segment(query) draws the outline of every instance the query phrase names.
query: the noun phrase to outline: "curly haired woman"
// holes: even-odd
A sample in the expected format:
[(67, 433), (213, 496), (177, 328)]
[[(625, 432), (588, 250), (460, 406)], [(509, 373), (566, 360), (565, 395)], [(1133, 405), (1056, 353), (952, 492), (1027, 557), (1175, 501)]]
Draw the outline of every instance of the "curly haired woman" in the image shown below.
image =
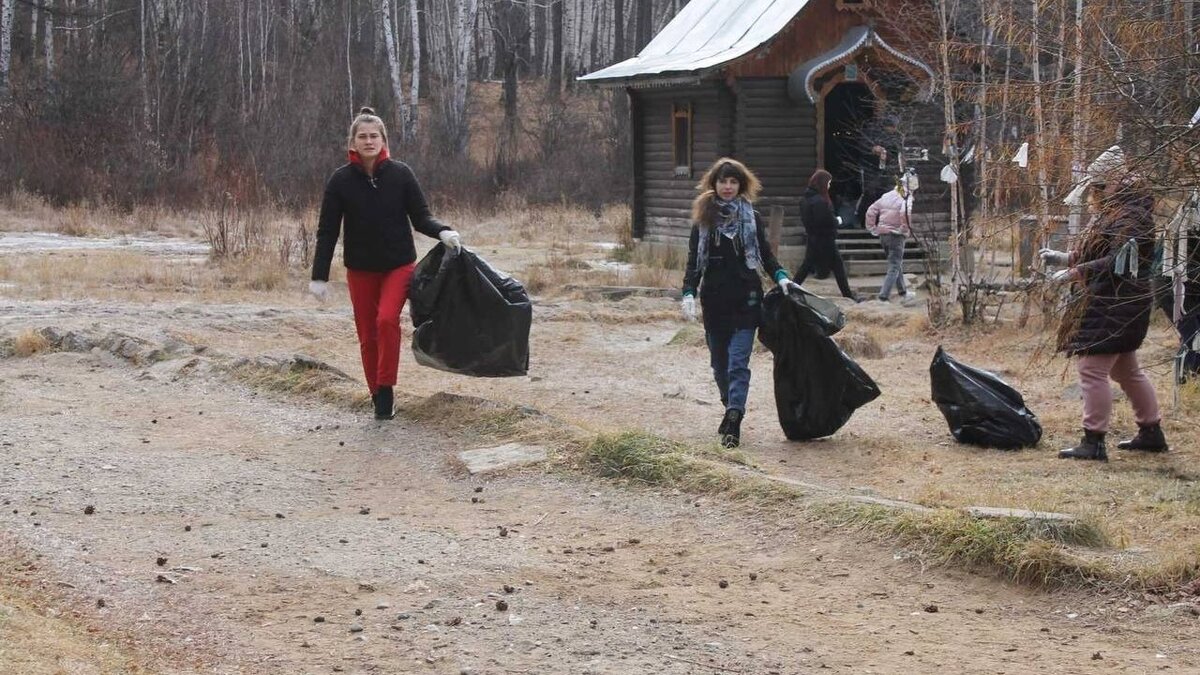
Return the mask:
[(759, 180), (744, 164), (729, 158), (720, 158), (710, 167), (697, 186), (699, 194), (693, 202), (688, 261), (684, 277), (682, 307), (685, 319), (696, 319), (696, 297), (698, 291), (712, 370), (725, 410), (718, 432), (723, 447), (739, 446), (751, 374), (749, 364), (756, 331), (760, 321), (763, 292), (761, 274), (769, 274), (785, 292), (794, 284), (776, 259), (769, 245), (760, 215), (752, 207), (761, 187)]

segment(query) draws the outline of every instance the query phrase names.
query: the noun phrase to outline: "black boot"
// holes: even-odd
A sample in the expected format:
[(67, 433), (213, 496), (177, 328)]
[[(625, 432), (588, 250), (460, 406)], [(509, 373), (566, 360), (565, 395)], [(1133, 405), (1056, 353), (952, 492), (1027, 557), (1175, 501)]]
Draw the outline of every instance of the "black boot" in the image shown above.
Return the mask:
[(1063, 458), (1108, 461), (1106, 450), (1104, 432), (1095, 432), (1085, 429), (1083, 437), (1077, 446), (1061, 450), (1058, 454), (1058, 458)]
[(726, 448), (734, 448), (740, 446), (740, 426), (743, 416), (742, 411), (734, 409), (727, 410), (721, 425), (722, 430), (720, 444)]
[(1167, 452), (1168, 446), (1159, 421), (1149, 425), (1139, 425), (1138, 433), (1132, 439), (1118, 443), (1117, 448), (1121, 450), (1134, 450), (1148, 452)]
[(393, 419), (395, 415), (393, 390), (391, 386), (380, 386), (373, 397), (375, 417), (378, 420), (388, 420)]

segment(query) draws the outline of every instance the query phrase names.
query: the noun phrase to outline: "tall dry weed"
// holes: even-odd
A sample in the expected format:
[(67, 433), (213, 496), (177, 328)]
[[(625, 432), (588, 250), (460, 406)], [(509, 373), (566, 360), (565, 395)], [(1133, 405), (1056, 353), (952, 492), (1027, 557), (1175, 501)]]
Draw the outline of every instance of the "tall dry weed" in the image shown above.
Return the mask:
[(19, 334), (14, 341), (13, 352), (16, 356), (23, 357), (28, 357), (40, 353), (44, 353), (50, 349), (50, 344), (46, 338), (40, 333), (32, 329), (27, 329)]
[(65, 235), (79, 237), (85, 237), (93, 235), (96, 231), (89, 211), (84, 205), (72, 205), (57, 212), (57, 231)]

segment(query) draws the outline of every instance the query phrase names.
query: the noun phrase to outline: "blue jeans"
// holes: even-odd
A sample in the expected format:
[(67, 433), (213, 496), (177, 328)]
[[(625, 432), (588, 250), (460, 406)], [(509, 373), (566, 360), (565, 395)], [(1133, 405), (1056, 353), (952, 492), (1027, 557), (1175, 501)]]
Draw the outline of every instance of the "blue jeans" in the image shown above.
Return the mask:
[(903, 275), (903, 259), (906, 236), (901, 234), (886, 233), (880, 235), (880, 241), (887, 255), (887, 272), (878, 296), (882, 300), (888, 300), (893, 285), (899, 295), (903, 296), (906, 292)]
[(746, 405), (751, 374), (749, 363), (754, 341), (756, 328), (725, 331), (706, 331), (706, 340), (709, 348), (713, 375), (719, 389), (722, 401), (728, 409), (735, 409), (744, 413)]

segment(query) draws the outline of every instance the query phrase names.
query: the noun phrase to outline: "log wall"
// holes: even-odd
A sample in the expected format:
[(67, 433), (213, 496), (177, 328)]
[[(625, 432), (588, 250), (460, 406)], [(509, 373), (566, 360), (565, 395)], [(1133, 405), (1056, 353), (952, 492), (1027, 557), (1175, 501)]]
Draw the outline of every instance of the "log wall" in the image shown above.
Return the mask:
[[(643, 239), (685, 244), (691, 228), (691, 204), (697, 193), (695, 187), (700, 178), (716, 159), (732, 152), (733, 95), (722, 83), (715, 82), (709, 85), (699, 87), (640, 90), (630, 93), (636, 99), (635, 133), (635, 159), (640, 156), (639, 172), (635, 172), (635, 194), (640, 195), (641, 206), (635, 203), (635, 223), (640, 209), (644, 222)], [(675, 104), (690, 104), (692, 108), (692, 160), (690, 176), (675, 176), (671, 113)]]

